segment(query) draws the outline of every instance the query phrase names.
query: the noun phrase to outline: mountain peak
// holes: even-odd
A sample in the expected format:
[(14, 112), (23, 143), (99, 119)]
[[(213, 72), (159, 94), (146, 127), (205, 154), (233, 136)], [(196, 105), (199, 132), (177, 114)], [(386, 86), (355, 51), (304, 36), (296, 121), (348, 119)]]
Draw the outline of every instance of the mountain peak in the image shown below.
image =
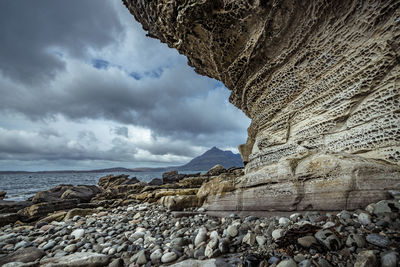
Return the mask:
[(190, 170), (207, 170), (218, 164), (222, 165), (227, 169), (231, 167), (242, 167), (243, 163), (240, 154), (235, 154), (231, 151), (224, 151), (214, 146), (201, 155), (193, 159), (188, 163), (180, 167), (180, 169), (185, 170), (185, 169)]

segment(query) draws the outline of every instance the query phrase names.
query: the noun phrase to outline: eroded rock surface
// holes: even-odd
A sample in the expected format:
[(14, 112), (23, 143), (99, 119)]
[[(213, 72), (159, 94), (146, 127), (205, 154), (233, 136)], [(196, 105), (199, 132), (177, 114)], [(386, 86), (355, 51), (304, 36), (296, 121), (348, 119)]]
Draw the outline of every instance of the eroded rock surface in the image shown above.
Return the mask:
[(269, 1), (220, 0), (182, 1), (145, 1), (123, 0), (124, 4), (148, 32), (149, 36), (159, 39), (188, 57), (188, 62), (198, 73), (220, 80), (232, 91), (230, 101), (252, 119), (246, 144), (240, 146), (241, 155), (246, 164), (245, 175), (235, 181), (235, 190), (208, 199), (208, 209), (220, 209), (221, 205), (213, 199), (224, 202), (223, 208), (255, 210), (354, 209), (365, 205), (372, 201), (387, 198), (386, 189), (400, 189), (400, 3), (396, 1), (291, 1), (287, 0)]

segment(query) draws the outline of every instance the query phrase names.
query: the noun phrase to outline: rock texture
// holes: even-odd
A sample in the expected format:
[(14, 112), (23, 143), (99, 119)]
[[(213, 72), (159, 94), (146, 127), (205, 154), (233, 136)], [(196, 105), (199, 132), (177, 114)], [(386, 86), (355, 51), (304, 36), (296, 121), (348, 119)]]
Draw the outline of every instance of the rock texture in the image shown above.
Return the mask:
[(188, 62), (198, 73), (220, 80), (232, 91), (230, 101), (252, 119), (248, 132), (247, 143), (239, 147), (246, 166), (244, 176), (235, 180), (235, 190), (211, 198), (207, 203), (209, 209), (220, 209), (219, 201), (224, 201), (223, 209), (299, 210), (310, 209), (332, 210), (359, 208), (372, 201), (387, 198), (386, 189), (400, 189), (400, 2), (395, 0), (381, 1), (291, 1), (287, 0), (267, 1), (222, 0), (180, 1), (145, 1), (123, 0), (124, 4), (148, 32), (149, 36), (159, 39), (188, 57)]

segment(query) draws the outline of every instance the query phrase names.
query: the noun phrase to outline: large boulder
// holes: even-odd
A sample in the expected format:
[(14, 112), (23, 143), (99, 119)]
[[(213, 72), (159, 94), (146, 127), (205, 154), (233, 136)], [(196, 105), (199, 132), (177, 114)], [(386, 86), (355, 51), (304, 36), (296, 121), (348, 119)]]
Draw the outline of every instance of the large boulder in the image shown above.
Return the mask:
[(32, 199), (32, 202), (37, 203), (45, 202), (56, 201), (60, 199), (63, 193), (69, 189), (73, 188), (75, 186), (68, 184), (69, 185), (61, 184), (63, 185), (59, 185), (48, 190), (41, 191), (35, 194)]
[[(371, 3), (359, 0), (327, 1), (322, 0), (308, 1), (279, 0), (275, 1), (218, 0), (188, 1), (145, 1), (123, 0), (125, 5), (151, 37), (157, 38), (188, 57), (188, 62), (198, 73), (220, 80), (231, 91), (230, 102), (240, 109), (252, 120), (248, 130), (248, 141), (239, 147), (245, 166), (245, 176), (236, 181), (234, 191), (218, 196), (219, 202), (232, 209), (293, 210), (316, 209), (352, 209), (365, 206), (370, 202), (389, 197), (385, 192), (389, 189), (400, 189), (400, 127), (399, 82), (400, 70), (399, 51), (400, 47), (399, 6), (396, 0), (383, 1)], [(218, 209), (218, 201), (209, 207)]]
[(226, 170), (222, 165), (218, 164), (216, 165), (209, 170), (203, 175), (208, 176), (217, 176), (225, 172), (226, 172)]
[(74, 208), (79, 204), (79, 200), (75, 199), (64, 199), (66, 200), (61, 200), (34, 204), (19, 211), (18, 210), (18, 214), (25, 220), (28, 221), (35, 220), (41, 217), (43, 217), (55, 211), (64, 210)]
[(162, 180), (163, 184), (172, 183), (177, 182), (185, 177), (185, 175), (183, 174), (179, 174), (178, 171), (174, 170), (170, 171), (169, 171), (162, 174)]
[(81, 203), (82, 202), (88, 202), (96, 195), (102, 191), (96, 186), (94, 185), (80, 185), (68, 189), (59, 197), (62, 199), (79, 199)]
[(129, 175), (122, 174), (117, 176), (111, 175), (105, 176), (100, 178), (98, 182), (98, 186), (104, 189), (111, 188), (109, 187), (114, 187), (128, 181), (129, 179)]
[(1, 227), (8, 224), (13, 223), (20, 219), (21, 216), (19, 214), (15, 213), (7, 213), (3, 214), (0, 214), (0, 227)]
[(198, 200), (196, 195), (172, 195), (170, 196), (164, 196), (159, 199), (159, 203), (164, 206), (168, 209), (172, 211), (181, 211), (187, 208), (199, 207), (198, 206)]

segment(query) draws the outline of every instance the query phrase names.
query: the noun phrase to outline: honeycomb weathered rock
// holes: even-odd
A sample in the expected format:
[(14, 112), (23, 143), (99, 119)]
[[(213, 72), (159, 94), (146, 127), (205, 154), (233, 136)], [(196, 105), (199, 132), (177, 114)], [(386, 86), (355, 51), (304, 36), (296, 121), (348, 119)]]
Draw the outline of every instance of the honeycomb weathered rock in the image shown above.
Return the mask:
[[(149, 36), (159, 39), (188, 57), (189, 64), (199, 73), (220, 80), (232, 91), (230, 101), (252, 119), (249, 129), (247, 143), (238, 147), (246, 164), (246, 175), (238, 180), (237, 190), (223, 196), (225, 203), (230, 202), (232, 209), (333, 209), (356, 208), (370, 202), (386, 197), (385, 189), (400, 188), (400, 6), (399, 0), (376, 1), (346, 0), (341, 1), (243, 0), (179, 0), (163, 1), (123, 0), (124, 4), (149, 33)], [(209, 206), (218, 209), (218, 201), (210, 201)]]

